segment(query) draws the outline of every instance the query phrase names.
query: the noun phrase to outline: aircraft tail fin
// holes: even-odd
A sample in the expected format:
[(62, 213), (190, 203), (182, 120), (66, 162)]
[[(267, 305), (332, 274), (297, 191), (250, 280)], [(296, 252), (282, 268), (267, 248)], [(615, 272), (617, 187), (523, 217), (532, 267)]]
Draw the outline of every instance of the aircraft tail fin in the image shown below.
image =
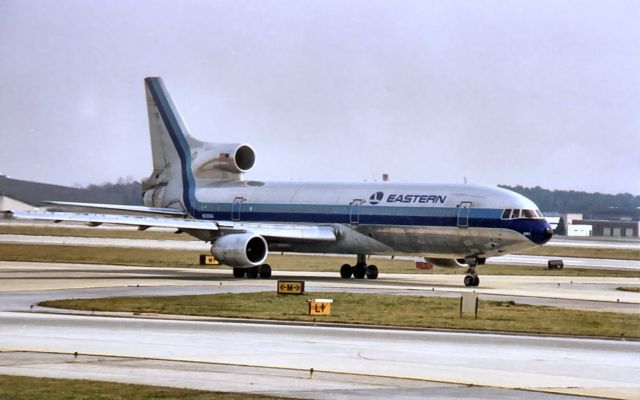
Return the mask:
[(181, 147), (186, 149), (192, 145), (199, 145), (203, 143), (190, 136), (189, 131), (165, 86), (161, 78), (157, 77), (145, 77), (146, 96), (150, 134), (153, 157), (153, 165), (154, 171), (161, 171), (168, 168), (180, 168), (180, 155), (176, 150)]
[(177, 207), (184, 210), (189, 210), (189, 199), (187, 195), (189, 191), (188, 183), (192, 175), (191, 166), (191, 147), (199, 147), (203, 143), (190, 136), (189, 131), (160, 77), (147, 77), (145, 81), (147, 107), (153, 163), (153, 172), (143, 185), (143, 197), (145, 205), (151, 207)]
[(220, 181), (241, 180), (241, 175), (253, 167), (255, 160), (255, 153), (249, 145), (238, 143), (209, 143), (193, 138), (160, 77), (149, 77), (145, 78), (146, 96), (153, 161), (153, 173), (143, 185), (144, 204), (149, 207), (179, 207), (186, 211), (190, 210), (195, 200), (195, 184), (210, 181)]

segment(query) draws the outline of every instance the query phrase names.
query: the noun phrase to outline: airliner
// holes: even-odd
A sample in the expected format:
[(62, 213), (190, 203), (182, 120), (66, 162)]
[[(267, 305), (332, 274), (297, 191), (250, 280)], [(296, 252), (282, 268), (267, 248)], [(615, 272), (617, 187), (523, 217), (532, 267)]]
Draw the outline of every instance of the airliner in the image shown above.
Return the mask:
[(487, 258), (506, 254), (545, 244), (552, 238), (552, 230), (536, 205), (524, 196), (501, 188), (468, 184), (402, 184), (386, 182), (372, 183), (312, 183), (266, 182), (243, 179), (243, 175), (252, 169), (256, 156), (252, 146), (242, 143), (208, 143), (192, 137), (160, 77), (145, 78), (146, 96), (154, 172), (143, 184), (144, 206), (133, 206), (64, 202), (51, 202), (57, 207), (82, 207), (92, 212), (49, 211), (43, 212), (9, 212), (10, 217), (57, 221), (73, 221), (95, 226), (106, 223), (137, 226), (141, 231), (153, 227), (168, 227), (211, 243), (211, 253), (221, 263), (232, 268), (236, 278), (271, 278), (272, 268), (266, 263), (269, 252), (327, 253), (356, 255), (355, 265), (343, 264), (339, 270), (341, 278), (374, 279), (378, 278), (378, 267), (367, 263), (370, 255), (407, 255), (423, 257), (434, 265), (466, 267), (467, 271), (464, 281), (465, 286), (479, 286), (476, 266), (484, 264)]

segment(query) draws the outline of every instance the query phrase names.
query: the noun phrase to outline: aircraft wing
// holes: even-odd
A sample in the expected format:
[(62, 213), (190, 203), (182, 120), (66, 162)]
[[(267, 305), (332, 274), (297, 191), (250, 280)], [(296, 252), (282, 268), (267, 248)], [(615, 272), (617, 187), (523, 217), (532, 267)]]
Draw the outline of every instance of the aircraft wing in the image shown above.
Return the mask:
[(128, 215), (60, 212), (38, 211), (4, 211), (5, 218), (14, 219), (42, 220), (56, 222), (71, 222), (84, 223), (90, 226), (98, 226), (104, 224), (109, 224), (129, 226), (135, 226), (140, 230), (145, 230), (152, 227), (170, 228), (182, 231), (206, 231), (215, 236), (217, 230), (220, 234), (243, 233), (248, 232), (263, 236), (266, 240), (303, 241), (336, 241), (336, 233), (331, 226), (292, 224), (239, 223), (234, 221), (213, 221), (188, 218), (155, 217), (146, 215)]
[(98, 209), (114, 211), (140, 213), (147, 214), (171, 216), (181, 217), (185, 217), (186, 213), (175, 209), (169, 208), (122, 205), (90, 203), (73, 202), (53, 201), (45, 201), (45, 203), (66, 208)]
[(337, 238), (335, 229), (331, 226), (307, 224), (278, 224), (256, 223), (238, 223), (223, 221), (219, 221), (222, 230), (229, 226), (233, 226), (233, 229), (239, 229), (257, 234), (268, 240), (272, 239), (296, 241), (323, 241), (327, 242), (336, 241)]
[(202, 220), (169, 218), (131, 215), (103, 214), (60, 212), (30, 211), (5, 211), (5, 216), (9, 218), (52, 221), (57, 223), (62, 222), (76, 222), (85, 223), (90, 226), (98, 226), (102, 224), (111, 224), (131, 226), (137, 226), (141, 231), (151, 227), (157, 227), (181, 229), (194, 229), (219, 230), (218, 226), (215, 222)]

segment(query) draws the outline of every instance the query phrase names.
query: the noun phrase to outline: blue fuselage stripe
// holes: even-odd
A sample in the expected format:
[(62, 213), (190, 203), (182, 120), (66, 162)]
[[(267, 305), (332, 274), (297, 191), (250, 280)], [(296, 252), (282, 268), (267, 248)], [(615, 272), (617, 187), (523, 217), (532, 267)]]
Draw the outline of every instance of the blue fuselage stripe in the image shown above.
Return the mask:
[[(309, 204), (304, 211), (300, 211), (300, 205), (293, 205), (298, 211), (249, 211), (254, 205), (242, 204), (240, 208), (232, 211), (231, 205), (227, 203), (222, 204), (204, 203), (200, 205), (216, 211), (205, 211), (197, 208), (195, 218), (203, 219), (232, 220), (234, 215), (245, 222), (327, 223), (325, 224), (337, 223), (341, 224), (350, 223), (355, 219), (361, 224), (372, 225), (424, 226), (458, 227), (457, 209), (445, 209), (452, 211), (447, 213), (440, 212), (435, 215), (430, 215), (422, 210), (418, 213), (412, 213), (410, 208), (404, 206), (401, 213), (388, 214), (375, 212), (375, 206), (367, 207), (368, 210), (361, 209), (360, 213), (356, 218), (349, 212), (348, 208), (338, 207), (332, 211), (321, 211)], [(534, 227), (546, 224), (545, 220), (503, 220), (490, 214), (501, 214), (503, 210), (471, 209), (468, 221), (468, 227), (497, 228), (515, 230), (519, 232), (529, 231)]]

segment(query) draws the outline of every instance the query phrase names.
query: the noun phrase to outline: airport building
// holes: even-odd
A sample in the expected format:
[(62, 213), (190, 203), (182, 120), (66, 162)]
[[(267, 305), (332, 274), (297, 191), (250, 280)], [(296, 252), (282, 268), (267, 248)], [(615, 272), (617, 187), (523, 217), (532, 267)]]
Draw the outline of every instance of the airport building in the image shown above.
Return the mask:
[(548, 212), (544, 215), (554, 231), (556, 235), (577, 236), (621, 237), (636, 238), (640, 237), (640, 222), (629, 219), (610, 220), (600, 219), (584, 219), (582, 213), (558, 213)]
[(545, 216), (551, 227), (556, 235), (579, 236), (592, 236), (592, 227), (585, 224), (578, 224), (574, 221), (583, 220), (583, 214), (579, 213), (563, 213), (545, 212)]
[(622, 220), (592, 220), (579, 220), (575, 222), (581, 225), (586, 225), (591, 227), (592, 232), (591, 236), (616, 237), (622, 237), (635, 238), (640, 237), (639, 230), (640, 232), (640, 222), (636, 221)]

